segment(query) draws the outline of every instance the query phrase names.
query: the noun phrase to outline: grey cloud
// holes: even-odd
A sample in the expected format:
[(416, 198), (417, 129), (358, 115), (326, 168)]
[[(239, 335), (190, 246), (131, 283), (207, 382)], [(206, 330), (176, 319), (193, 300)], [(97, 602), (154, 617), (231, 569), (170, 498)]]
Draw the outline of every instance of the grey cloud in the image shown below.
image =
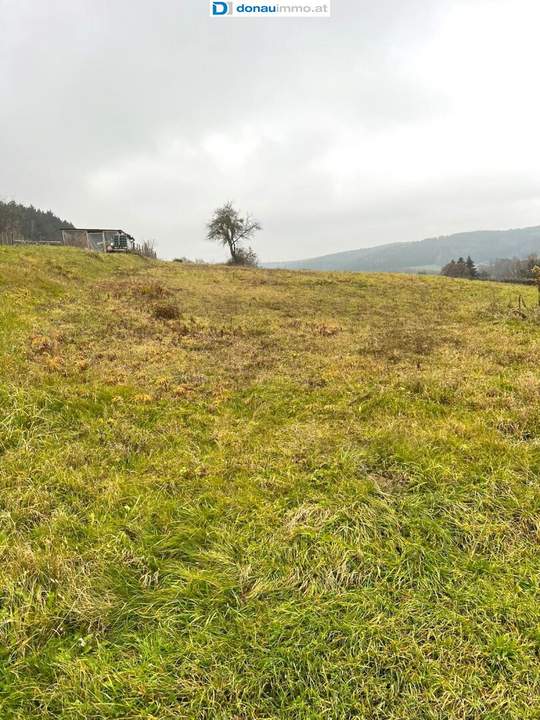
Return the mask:
[[(537, 208), (538, 177), (527, 160), (521, 167), (488, 167), (488, 154), (471, 169), (466, 148), (459, 168), (454, 165), (455, 152), (446, 151), (449, 117), (465, 118), (458, 81), (448, 88), (448, 74), (453, 78), (452, 52), (437, 58), (437, 38), (458, 11), (489, 12), (490, 4), (482, 0), (461, 3), (448, 0), (370, 1), (335, 0), (330, 20), (212, 19), (205, 0), (105, 1), (89, 0), (0, 0), (0, 18), (6, 40), (0, 48), (0, 195), (51, 209), (78, 224), (122, 225), (139, 237), (156, 238), (161, 256), (223, 257), (220, 250), (204, 242), (204, 225), (213, 207), (229, 198), (256, 215), (265, 228), (255, 245), (263, 259), (295, 258), (397, 240), (419, 239), (425, 235), (508, 222), (517, 225), (529, 223)], [(477, 110), (473, 132), (482, 132)]]

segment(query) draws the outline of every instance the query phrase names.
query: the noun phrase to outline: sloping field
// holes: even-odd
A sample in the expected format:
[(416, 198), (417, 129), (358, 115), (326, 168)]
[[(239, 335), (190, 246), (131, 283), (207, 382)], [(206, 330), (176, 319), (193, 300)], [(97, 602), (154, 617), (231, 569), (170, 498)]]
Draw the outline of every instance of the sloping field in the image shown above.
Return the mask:
[[(431, 277), (303, 273), (183, 265), (55, 248), (0, 248), (0, 718), (274, 720), (532, 719), (540, 717), (540, 325), (534, 289)], [(528, 306), (520, 315), (515, 309), (520, 292)]]

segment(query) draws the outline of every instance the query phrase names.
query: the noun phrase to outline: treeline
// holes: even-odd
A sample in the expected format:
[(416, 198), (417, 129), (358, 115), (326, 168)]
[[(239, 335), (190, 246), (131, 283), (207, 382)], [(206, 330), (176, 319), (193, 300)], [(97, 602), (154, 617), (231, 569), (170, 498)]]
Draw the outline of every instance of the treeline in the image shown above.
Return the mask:
[(516, 280), (514, 281), (533, 279), (537, 277), (533, 271), (535, 267), (540, 267), (540, 260), (539, 256), (535, 254), (531, 254), (526, 259), (512, 258), (504, 258), (498, 259), (486, 265), (484, 271), (487, 278), (498, 280)]
[(497, 259), (483, 266), (479, 270), (469, 255), (466, 259), (460, 257), (457, 261), (453, 259), (441, 269), (441, 275), (458, 278), (505, 281), (512, 281), (516, 282), (537, 279), (538, 275), (535, 269), (540, 267), (540, 257), (536, 254), (530, 254), (526, 259), (512, 258), (503, 258)]
[(0, 201), (0, 241), (4, 243), (22, 242), (37, 243), (52, 243), (60, 241), (60, 227), (74, 227), (71, 223), (57, 217), (52, 211), (43, 211), (30, 206), (25, 206), (14, 201), (8, 202)]

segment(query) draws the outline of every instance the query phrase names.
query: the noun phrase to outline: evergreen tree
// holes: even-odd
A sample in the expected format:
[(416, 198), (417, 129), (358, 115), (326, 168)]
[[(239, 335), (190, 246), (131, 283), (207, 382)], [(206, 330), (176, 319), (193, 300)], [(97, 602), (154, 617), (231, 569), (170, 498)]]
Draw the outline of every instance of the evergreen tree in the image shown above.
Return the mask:
[(468, 270), (466, 262), (463, 257), (459, 257), (456, 264), (456, 269), (457, 273), (456, 277), (463, 278), (468, 278)]
[(468, 277), (471, 279), (478, 279), (479, 275), (478, 271), (474, 262), (470, 256), (470, 255), (467, 257), (466, 264), (468, 272)]

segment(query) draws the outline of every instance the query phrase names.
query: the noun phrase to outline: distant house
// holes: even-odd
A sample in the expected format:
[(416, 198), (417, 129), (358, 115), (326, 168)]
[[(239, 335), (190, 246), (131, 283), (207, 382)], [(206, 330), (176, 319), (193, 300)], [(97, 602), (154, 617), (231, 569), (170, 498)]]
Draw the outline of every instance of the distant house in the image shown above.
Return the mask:
[(121, 229), (71, 228), (61, 228), (62, 243), (65, 245), (83, 248), (100, 252), (129, 252), (134, 250), (135, 246), (135, 241), (133, 237)]

